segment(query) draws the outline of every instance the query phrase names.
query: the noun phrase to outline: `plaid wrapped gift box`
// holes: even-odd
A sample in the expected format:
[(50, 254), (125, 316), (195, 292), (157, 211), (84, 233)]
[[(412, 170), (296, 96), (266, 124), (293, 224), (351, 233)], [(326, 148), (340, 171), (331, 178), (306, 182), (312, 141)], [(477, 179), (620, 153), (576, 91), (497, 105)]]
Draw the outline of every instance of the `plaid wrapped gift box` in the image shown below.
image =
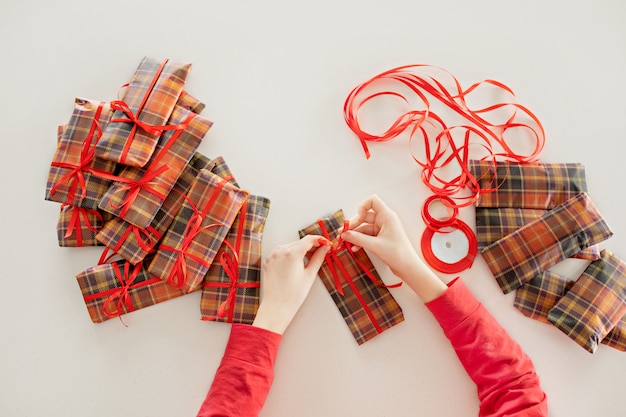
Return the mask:
[(572, 287), (549, 312), (548, 320), (574, 341), (592, 354), (596, 351), (599, 342), (622, 320), (626, 313), (626, 264), (610, 252), (605, 250), (602, 254), (602, 258), (591, 263)]
[(155, 149), (162, 131), (170, 129), (177, 130), (184, 127), (171, 125), (167, 127), (162, 126), (169, 118), (182, 91), (191, 65), (167, 60), (159, 61), (146, 56), (141, 62), (125, 91), (122, 101), (111, 101), (112, 108), (116, 111), (96, 147), (96, 156), (108, 160), (131, 166), (142, 167), (146, 165)]
[(585, 169), (581, 164), (573, 163), (523, 164), (508, 162), (495, 162), (470, 160), (469, 167), (472, 174), (478, 181), (479, 188), (483, 190), (498, 188), (493, 192), (482, 193), (475, 206), (493, 208), (508, 207), (549, 210), (554, 208), (580, 193), (587, 192)]
[[(546, 214), (548, 210), (537, 209), (507, 208), (495, 208), (475, 207), (476, 227), (476, 234), (479, 251), (493, 243), (516, 231), (518, 229)], [(584, 259), (593, 261), (600, 258), (600, 248), (596, 245), (584, 249), (572, 256), (574, 258)]]
[(148, 268), (150, 273), (187, 292), (195, 290), (202, 282), (213, 260), (249, 193), (234, 186), (227, 181), (207, 170), (202, 170), (192, 185), (186, 198), (177, 215), (157, 249), (155, 256)]
[(60, 211), (57, 224), (57, 233), (59, 246), (64, 247), (98, 246), (101, 243), (96, 240), (96, 235), (110, 216), (108, 213), (103, 213), (99, 211), (76, 206), (62, 205)]
[(137, 263), (144, 259), (156, 246), (173, 221), (195, 179), (201, 170), (206, 169), (211, 170), (215, 168), (216, 162), (197, 152), (186, 167), (149, 226), (145, 228), (140, 228), (118, 217), (106, 222), (96, 236), (97, 240), (111, 249), (116, 253), (133, 264)]
[(100, 209), (111, 213), (131, 223), (140, 228), (148, 227), (175, 184), (178, 178), (198, 147), (213, 123), (187, 109), (193, 108), (200, 102), (187, 93), (181, 97), (175, 108), (169, 121), (169, 125), (175, 125), (188, 122), (187, 129), (164, 132), (160, 138), (158, 145), (150, 161), (145, 168), (125, 167), (119, 174), (120, 180), (114, 181), (99, 203)]
[(261, 270), (261, 254), (263, 230), (269, 213), (270, 201), (266, 198), (254, 195), (250, 195), (248, 199), (243, 205), (216, 257), (219, 262), (213, 262), (203, 282), (200, 306), (202, 319), (222, 322), (251, 324), (255, 318), (259, 303), (260, 274)]
[(485, 248), (481, 253), (484, 259), (503, 292), (508, 293), (518, 288), (546, 269), (590, 246), (601, 242), (612, 236), (612, 232), (586, 193), (581, 193), (546, 213), (546, 214)]
[(101, 129), (105, 128), (111, 117), (112, 111), (107, 103), (80, 98), (75, 98), (73, 113), (67, 125), (59, 126), (57, 131), (60, 135), (56, 151), (48, 174), (45, 199), (47, 200), (96, 210), (100, 199), (110, 185), (111, 180), (100, 177), (98, 173), (111, 174), (115, 171), (116, 163), (99, 159), (94, 156), (95, 147), (100, 137)]
[[(362, 344), (388, 329), (404, 320), (402, 310), (387, 288), (383, 284), (369, 257), (364, 250), (353, 252), (342, 244), (330, 250), (318, 274), (339, 310), (358, 344)], [(300, 238), (310, 234), (326, 236), (330, 241), (336, 241), (339, 229), (344, 225), (343, 211), (339, 210), (331, 215), (322, 218), (311, 225), (299, 231)]]
[(151, 277), (142, 263), (134, 266), (124, 260), (92, 267), (78, 274), (76, 278), (81, 290), (89, 314), (93, 323), (99, 323), (124, 314), (184, 295), (184, 291), (172, 287), (160, 279)]
[(516, 290), (514, 302), (514, 307), (528, 317), (549, 324), (548, 313), (573, 285), (573, 281), (559, 274), (549, 271), (544, 271)]

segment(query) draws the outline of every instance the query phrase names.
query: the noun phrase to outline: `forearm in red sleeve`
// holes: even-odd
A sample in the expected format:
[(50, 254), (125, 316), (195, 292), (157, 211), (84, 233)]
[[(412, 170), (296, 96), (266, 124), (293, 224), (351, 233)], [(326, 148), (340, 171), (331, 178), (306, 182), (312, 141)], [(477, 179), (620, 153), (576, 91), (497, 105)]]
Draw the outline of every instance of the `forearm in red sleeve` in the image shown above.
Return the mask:
[(466, 371), (477, 387), (480, 404), (479, 416), (484, 417), (506, 416), (515, 417), (547, 417), (547, 398), (541, 387), (533, 363), (520, 347), (497, 322), (494, 318), (474, 296), (461, 279), (457, 278), (449, 284), (448, 290), (441, 296), (426, 304), (437, 320), (450, 341)]
[(233, 324), (230, 336), (223, 358), (207, 395), (197, 415), (199, 417), (256, 417), (263, 407), (274, 377), (273, 369), (278, 349), (282, 336), (273, 332), (253, 326), (241, 324)]

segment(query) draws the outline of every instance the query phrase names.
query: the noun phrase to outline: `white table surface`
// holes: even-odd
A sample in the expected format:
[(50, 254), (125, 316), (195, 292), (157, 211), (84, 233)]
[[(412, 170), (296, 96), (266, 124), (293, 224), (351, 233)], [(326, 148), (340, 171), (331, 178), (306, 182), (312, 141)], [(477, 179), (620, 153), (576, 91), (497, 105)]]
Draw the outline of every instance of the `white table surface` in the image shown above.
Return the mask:
[[(97, 325), (90, 322), (74, 276), (97, 262), (100, 248), (58, 248), (55, 229), (59, 205), (44, 200), (46, 175), (56, 145), (56, 126), (70, 118), (74, 96), (111, 100), (145, 54), (194, 63), (186, 88), (208, 105), (203, 114), (216, 123), (198, 150), (211, 157), (223, 155), (242, 186), (273, 201), (264, 236), (264, 255), (277, 245), (297, 239), (297, 230), (338, 207), (353, 215), (358, 203), (375, 192), (396, 209), (416, 245), (424, 227), (418, 212), (427, 194), (403, 139), (371, 147), (373, 157), (366, 161), (358, 141), (343, 121), (342, 104), (350, 89), (373, 75), (396, 66), (413, 63), (434, 64), (450, 70), (464, 86), (489, 77), (513, 87), (520, 102), (533, 110), (545, 125), (547, 139), (541, 162), (579, 162), (586, 165), (589, 193), (616, 235), (601, 246), (626, 259), (625, 179), (626, 5), (622, 0), (574, 1), (331, 1), (299, 2), (274, 0), (240, 1), (0, 1), (0, 124), (3, 129), (2, 173), (0, 304), (0, 416), (193, 416), (202, 402), (220, 360), (230, 329), (228, 324), (200, 322), (197, 293), (126, 315), (127, 329), (116, 319)], [(261, 416), (428, 416), (477, 416), (476, 391), (432, 317), (406, 286), (391, 291), (405, 311), (406, 321), (364, 345), (358, 347), (321, 282), (316, 282), (308, 299), (284, 336), (275, 370), (277, 376)], [(626, 354), (603, 346), (592, 356), (554, 328), (524, 317), (512, 307), (513, 296), (501, 293), (481, 258), (462, 275), (471, 289), (534, 360), (554, 417), (623, 416), (623, 388), (626, 381)], [(473, 208), (461, 211), (461, 218), (473, 224)], [(378, 265), (385, 282), (395, 280), (389, 270)], [(574, 274), (581, 264), (568, 264), (562, 270)]]

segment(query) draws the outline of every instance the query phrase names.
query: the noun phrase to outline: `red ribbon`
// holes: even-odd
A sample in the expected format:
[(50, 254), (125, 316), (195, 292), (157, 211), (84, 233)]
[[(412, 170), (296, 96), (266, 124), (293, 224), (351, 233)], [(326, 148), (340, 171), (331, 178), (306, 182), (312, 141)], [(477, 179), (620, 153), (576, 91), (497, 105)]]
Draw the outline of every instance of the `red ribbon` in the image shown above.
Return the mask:
[(120, 238), (117, 244), (113, 247), (113, 251), (118, 252), (124, 243), (132, 233), (134, 235), (138, 245), (145, 251), (149, 252), (153, 251), (156, 244), (163, 235), (151, 225), (144, 229), (132, 224), (128, 224), (128, 226)]
[[(480, 190), (477, 180), (467, 168), (470, 157), (470, 146), (477, 146), (487, 153), (485, 160), (501, 159), (523, 163), (534, 162), (543, 148), (545, 141), (545, 133), (539, 119), (527, 108), (515, 102), (515, 95), (509, 87), (495, 80), (486, 80), (476, 83), (464, 91), (455, 76), (440, 68), (419, 64), (399, 67), (384, 72), (357, 86), (349, 93), (344, 105), (344, 118), (351, 130), (358, 136), (367, 158), (371, 157), (366, 141), (382, 142), (392, 139), (404, 132), (409, 132), (410, 146), (417, 137), (422, 137), (425, 160), (418, 159), (411, 149), (411, 156), (422, 169), (421, 179), (437, 196), (452, 196), (464, 189), (469, 189), (473, 194), (468, 197), (456, 197), (455, 207), (463, 207), (473, 204), (481, 193), (493, 191), (498, 187)], [(381, 135), (371, 134), (362, 130), (358, 117), (359, 112), (365, 104), (376, 98), (386, 96), (400, 99), (410, 106), (410, 100), (401, 93), (389, 90), (376, 91), (376, 84), (382, 82), (398, 83), (403, 89), (408, 88), (424, 106), (420, 109), (411, 109), (400, 115)], [(481, 86), (490, 86), (511, 97), (511, 101), (498, 103), (479, 109), (471, 109), (467, 102), (468, 95)], [(467, 121), (468, 125), (447, 126), (443, 119), (432, 111), (429, 96), (455, 112)], [(519, 154), (509, 146), (506, 135), (513, 130), (524, 131), (534, 146), (528, 155)], [(445, 178), (438, 173), (449, 164), (455, 164), (461, 173), (450, 179)], [(509, 112), (501, 123), (490, 122), (486, 118), (505, 111)], [(453, 86), (448, 88), (437, 77), (427, 74), (429, 70), (440, 72)], [(521, 122), (521, 118), (529, 119), (529, 123)], [(432, 134), (433, 129), (439, 133)], [(458, 135), (459, 131), (461, 138), (459, 142)]]
[[(366, 302), (360, 293), (349, 273), (343, 265), (337, 253), (343, 250), (351, 256), (370, 280), (378, 286), (389, 288), (400, 287), (402, 283), (395, 284), (387, 286), (374, 276), (367, 266), (357, 258), (353, 251), (349, 242), (345, 241), (339, 236), (336, 242), (331, 245), (331, 248), (325, 257), (325, 261), (328, 266), (334, 281), (337, 292), (344, 297), (344, 292), (342, 287), (341, 278), (337, 270), (337, 268), (352, 290), (363, 309), (379, 334), (383, 331)], [(324, 237), (331, 241), (329, 233), (325, 226), (324, 222), (320, 219), (317, 223), (321, 230)], [(344, 220), (344, 231), (348, 230), (349, 226), (348, 220)]]
[(190, 218), (185, 229), (180, 247), (178, 248), (166, 245), (161, 245), (158, 250), (165, 250), (179, 253), (177, 257), (171, 272), (166, 280), (169, 284), (177, 288), (182, 288), (187, 280), (187, 258), (191, 259), (203, 266), (208, 267), (212, 264), (203, 259), (187, 252), (188, 249), (198, 235), (209, 228), (223, 225), (220, 223), (213, 223), (203, 227), (202, 224), (209, 211), (213, 205), (223, 187), (232, 176), (228, 176), (222, 180), (214, 190), (201, 214), (194, 203), (185, 196), (186, 200), (194, 211), (194, 215)]
[[(71, 206), (72, 212), (68, 228), (64, 236), (67, 239), (71, 237), (75, 231), (76, 235), (77, 247), (83, 247), (82, 232), (81, 215), (84, 221), (84, 226), (94, 233), (96, 233), (100, 230), (90, 223), (88, 215), (90, 214), (94, 215), (102, 222), (104, 222), (103, 218), (100, 212), (94, 210), (76, 206)], [(61, 206), (61, 211), (63, 211), (65, 207), (68, 207), (68, 203)]]
[(228, 295), (225, 301), (220, 304), (217, 310), (217, 315), (202, 319), (205, 320), (212, 320), (228, 316), (227, 322), (232, 323), (234, 319), (234, 311), (237, 292), (237, 288), (260, 288), (260, 282), (239, 282), (240, 270), (240, 265), (239, 258), (244, 227), (247, 210), (247, 204), (247, 199), (241, 210), (237, 234), (234, 247), (226, 239), (223, 243), (229, 248), (231, 253), (223, 252), (220, 257), (220, 263), (230, 282), (204, 282), (203, 288), (229, 288)]
[[(132, 129), (121, 153), (119, 162), (125, 164), (127, 156), (129, 151), (135, 134), (138, 127), (149, 134), (157, 136), (161, 134), (163, 130), (183, 130), (187, 128), (188, 123), (172, 125), (154, 125), (143, 122), (139, 119), (145, 105), (165, 66), (169, 60), (165, 59), (160, 65), (155, 74), (137, 110), (137, 114), (135, 114), (127, 103), (122, 100), (115, 100), (110, 102), (110, 105), (113, 110), (119, 111), (125, 114), (128, 118), (115, 118), (109, 122), (133, 123)], [(122, 87), (129, 86), (127, 84)]]
[(164, 164), (157, 169), (152, 170), (150, 169), (145, 172), (140, 179), (136, 180), (123, 177), (113, 176), (107, 176), (107, 178), (112, 179), (118, 182), (126, 184), (116, 190), (114, 193), (127, 192), (122, 200), (119, 204), (114, 204), (110, 203), (110, 206), (115, 209), (120, 209), (119, 217), (123, 219), (141, 191), (144, 190), (152, 194), (161, 200), (165, 200), (167, 196), (151, 187), (161, 184), (156, 180), (160, 175), (169, 170), (169, 166)]
[(82, 142), (82, 146), (78, 165), (62, 162), (52, 162), (50, 166), (69, 169), (71, 171), (61, 177), (50, 190), (50, 195), (54, 195), (60, 186), (67, 181), (69, 181), (68, 199), (67, 203), (73, 202), (77, 188), (80, 186), (81, 190), (81, 201), (85, 198), (87, 190), (83, 172), (90, 172), (97, 173), (98, 171), (87, 168), (93, 161), (95, 153), (95, 145), (101, 136), (102, 131), (98, 121), (101, 115), (104, 105), (101, 101), (98, 106), (91, 125), (89, 132)]
[[(153, 278), (137, 283), (134, 282), (142, 268), (142, 262), (134, 266), (132, 272), (130, 271), (131, 263), (125, 261), (123, 273), (120, 269), (119, 264), (113, 262), (112, 268), (120, 286), (118, 287), (86, 296), (84, 296), (84, 300), (88, 302), (107, 297), (102, 306), (102, 313), (109, 318), (121, 317), (125, 306), (126, 312), (134, 312), (134, 306), (129, 292), (130, 290), (161, 282), (159, 278)], [(113, 306), (113, 311), (110, 310)]]

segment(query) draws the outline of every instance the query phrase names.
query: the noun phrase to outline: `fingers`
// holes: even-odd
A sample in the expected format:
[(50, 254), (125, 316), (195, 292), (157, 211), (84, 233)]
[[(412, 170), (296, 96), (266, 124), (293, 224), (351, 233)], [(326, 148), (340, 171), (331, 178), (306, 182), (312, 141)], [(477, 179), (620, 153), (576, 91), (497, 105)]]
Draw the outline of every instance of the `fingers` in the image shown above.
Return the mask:
[(306, 267), (306, 269), (314, 272), (316, 275), (323, 263), (326, 255), (330, 249), (330, 246), (324, 245), (325, 246), (318, 247), (313, 254), (310, 259)]
[(318, 247), (322, 245), (325, 238), (317, 235), (306, 235), (298, 241), (292, 243), (298, 252), (300, 254), (304, 257), (311, 249)]
[(353, 230), (342, 233), (342, 238), (348, 242), (354, 245), (355, 249), (362, 248), (369, 249), (373, 249), (375, 246), (377, 241), (375, 235), (366, 234), (359, 231)]

